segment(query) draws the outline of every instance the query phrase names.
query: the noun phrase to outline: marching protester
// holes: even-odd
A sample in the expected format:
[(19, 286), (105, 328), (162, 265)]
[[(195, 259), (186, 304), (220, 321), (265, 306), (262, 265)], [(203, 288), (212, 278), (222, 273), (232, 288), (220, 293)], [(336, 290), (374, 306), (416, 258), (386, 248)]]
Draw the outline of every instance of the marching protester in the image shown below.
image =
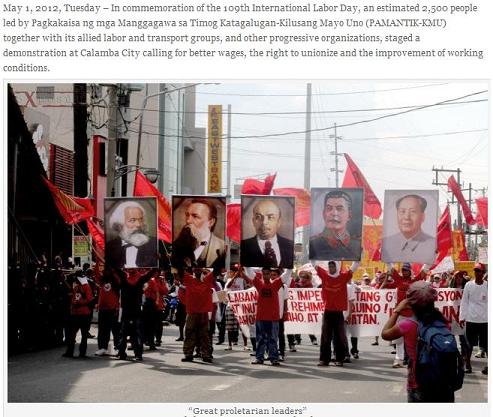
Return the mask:
[[(359, 359), (358, 338), (353, 336), (349, 327), (351, 320), (351, 316), (354, 309), (354, 305), (356, 297), (356, 293), (362, 291), (352, 280), (347, 285), (348, 304), (348, 308), (344, 312), (344, 317), (345, 337), (344, 341), (345, 349), (345, 354), (344, 363), (351, 363), (351, 354), (355, 359)], [(348, 338), (350, 339), (351, 349), (349, 347)]]
[[(248, 350), (247, 341), (247, 337), (243, 334), (230, 304), (228, 302), (225, 309), (225, 327), (227, 334), (228, 342), (228, 346), (225, 350), (229, 351), (233, 349), (233, 344), (237, 343), (239, 334), (241, 331), (244, 346), (244, 350)], [(235, 265), (230, 272), (230, 276), (225, 285), (225, 289), (229, 292), (242, 291), (246, 289), (246, 285), (240, 271), (239, 266)]]
[(163, 325), (164, 311), (166, 306), (165, 303), (165, 299), (169, 293), (169, 289), (168, 284), (166, 280), (166, 276), (163, 270), (159, 275), (156, 280), (157, 292), (157, 308), (158, 312), (156, 321), (155, 334), (155, 346), (161, 346), (162, 344)]
[[(481, 263), (475, 263), (474, 270), (475, 279), (470, 281), (465, 284), (461, 301), (459, 319), (462, 326), (465, 324), (466, 347), (465, 362), (465, 373), (472, 373), (472, 369), (470, 360), (474, 345), (479, 345), (487, 355), (488, 347), (488, 285), (484, 278), (486, 271), (485, 265)], [(488, 370), (487, 365), (482, 371), (483, 374), (487, 374)]]
[[(440, 384), (436, 384), (432, 386), (418, 383), (418, 337), (420, 326), (437, 326), (445, 329), (449, 324), (444, 316), (433, 306), (437, 296), (436, 291), (428, 281), (416, 281), (410, 285), (407, 291), (406, 298), (400, 301), (393, 311), (382, 331), (381, 336), (384, 340), (395, 340), (402, 337), (409, 357), (407, 384), (407, 392), (408, 402), (454, 402), (454, 388), (449, 381), (442, 379)], [(405, 316), (400, 320), (401, 315), (411, 308), (414, 317)], [(453, 338), (450, 332), (443, 332)], [(439, 368), (430, 370), (440, 372)]]
[[(449, 283), (449, 288), (455, 288), (463, 290), (467, 282), (466, 275), (466, 271), (455, 271), (451, 276)], [(461, 353), (464, 358), (467, 356), (468, 345), (467, 340), (465, 334), (459, 334), (460, 349)]]
[[(380, 289), (382, 286), (385, 280), (386, 276), (386, 274), (381, 271), (377, 271), (373, 280), (371, 281), (370, 286), (375, 289)], [(378, 346), (379, 344), (379, 336), (375, 336), (374, 342), (370, 345), (374, 346)]]
[(452, 275), (449, 282), (449, 288), (453, 288), (464, 289), (465, 286), (468, 281), (466, 277), (466, 271), (455, 271)]
[[(283, 282), (283, 287), (278, 291), (279, 307), (279, 326), (278, 339), (279, 361), (282, 362), (285, 360), (285, 355), (286, 343), (285, 338), (284, 319), (284, 315), (287, 309), (287, 302), (289, 294), (288, 293), (289, 285), (292, 280), (291, 275), (291, 270), (286, 270), (281, 278)], [(280, 277), (280, 269), (271, 269), (271, 280), (275, 280), (276, 278)]]
[(277, 341), (278, 341), (280, 312), (278, 291), (283, 287), (283, 283), (290, 279), (291, 269), (286, 270), (281, 277), (280, 270), (275, 270), (272, 277), (271, 268), (263, 268), (261, 273), (259, 272), (255, 273), (252, 268), (245, 268), (243, 276), (249, 281), (252, 282), (258, 293), (256, 321), (256, 358), (251, 364), (264, 364), (266, 350), (268, 355), (268, 359), (274, 367), (280, 365)]
[[(380, 288), (391, 289), (397, 289), (397, 298), (396, 303), (398, 304), (405, 299), (407, 291), (412, 283), (419, 280), (424, 280), (426, 277), (426, 273), (428, 269), (427, 265), (424, 264), (419, 274), (415, 277), (412, 276), (411, 264), (406, 262), (401, 265), (401, 274), (390, 264), (387, 265), (389, 273), (387, 274), (385, 279)], [(404, 367), (405, 355), (406, 355), (402, 337), (393, 341), (395, 344), (395, 358), (392, 367), (395, 368), (400, 368)], [(411, 317), (413, 314), (411, 308), (407, 307), (400, 313), (400, 317)], [(392, 278), (392, 282), (389, 282), (389, 278)]]
[[(156, 350), (156, 341), (155, 341), (157, 329), (159, 324), (161, 329), (159, 339), (160, 341), (163, 330), (163, 325), (161, 321), (161, 313), (164, 307), (163, 296), (166, 296), (168, 288), (161, 285), (158, 277), (154, 276), (144, 284), (144, 304), (142, 307), (142, 329), (145, 344), (149, 346), (149, 350)], [(162, 293), (163, 290), (165, 294)]]
[(121, 306), (122, 307), (120, 341), (117, 356), (119, 360), (127, 360), (127, 356), (126, 352), (127, 346), (127, 338), (130, 338), (131, 345), (135, 356), (135, 360), (139, 361), (143, 360), (142, 310), (143, 285), (151, 279), (157, 271), (154, 269), (142, 269), (132, 268), (127, 270), (115, 269), (118, 278), (121, 291)]
[(334, 340), (335, 358), (335, 365), (342, 368), (345, 355), (345, 346), (344, 342), (345, 338), (344, 319), (343, 313), (348, 307), (347, 285), (352, 278), (354, 272), (359, 267), (359, 262), (353, 262), (349, 270), (341, 273), (341, 262), (337, 261), (328, 261), (328, 272), (319, 265), (315, 266), (318, 275), (322, 281), (322, 298), (324, 302), (324, 309), (320, 349), (319, 366), (328, 366), (331, 359), (331, 341)]
[(216, 326), (216, 322), (220, 322), (222, 320), (221, 311), (221, 303), (218, 297), (218, 292), (222, 291), (222, 285), (218, 282), (217, 278), (221, 274), (215, 270), (213, 272), (215, 278), (213, 281), (211, 286), (212, 308), (208, 315), (209, 317), (209, 341), (211, 357), (213, 353), (213, 337), (215, 333)]
[(175, 318), (175, 323), (179, 330), (179, 337), (174, 341), (184, 341), (184, 330), (186, 319), (186, 290), (184, 285), (182, 285), (179, 279), (175, 277), (174, 284), (174, 289), (178, 302), (177, 302)]
[(194, 350), (196, 346), (200, 346), (200, 354), (203, 362), (212, 363), (213, 360), (209, 335), (209, 313), (213, 311), (212, 293), (212, 289), (215, 279), (214, 273), (205, 268), (193, 268), (190, 273), (182, 269), (180, 278), (185, 287), (186, 300), (185, 302), (186, 308), (185, 337), (183, 347), (184, 356), (181, 362), (192, 362), (194, 358)]
[(113, 334), (113, 346), (119, 347), (119, 325), (118, 321), (120, 305), (120, 290), (115, 277), (112, 272), (105, 270), (98, 284), (100, 288), (98, 298), (98, 333), (97, 337), (98, 345), (98, 349), (95, 353), (96, 356), (111, 355), (115, 354), (109, 348), (110, 335)]
[(87, 338), (91, 323), (93, 294), (87, 278), (82, 271), (78, 271), (67, 279), (67, 283), (71, 288), (71, 303), (67, 342), (66, 352), (61, 356), (70, 358), (74, 358), (74, 351), (77, 333), (80, 329), (81, 335), (81, 341), (79, 347), (79, 358), (86, 358), (87, 344)]

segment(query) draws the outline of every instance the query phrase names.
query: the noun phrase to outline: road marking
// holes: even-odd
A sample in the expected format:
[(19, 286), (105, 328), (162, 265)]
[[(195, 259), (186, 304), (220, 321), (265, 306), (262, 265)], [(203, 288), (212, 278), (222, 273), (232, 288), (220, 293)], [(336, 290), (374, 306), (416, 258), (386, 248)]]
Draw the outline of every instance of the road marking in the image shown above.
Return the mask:
[(215, 386), (209, 389), (210, 390), (217, 391), (221, 391), (226, 389), (230, 387), (232, 385), (228, 384), (222, 384)]

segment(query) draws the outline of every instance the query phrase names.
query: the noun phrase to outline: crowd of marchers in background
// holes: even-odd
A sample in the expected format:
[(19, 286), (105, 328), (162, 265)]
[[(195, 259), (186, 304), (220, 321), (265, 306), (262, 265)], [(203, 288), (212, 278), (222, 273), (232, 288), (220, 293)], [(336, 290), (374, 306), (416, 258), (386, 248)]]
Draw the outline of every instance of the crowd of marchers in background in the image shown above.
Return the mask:
[[(458, 338), (465, 373), (473, 372), (471, 362), (474, 347), (478, 348), (476, 357), (487, 357), (487, 272), (484, 264), (476, 263), (473, 277), (468, 277), (464, 271), (436, 274), (428, 272), (426, 266), (414, 276), (409, 263), (403, 263), (399, 271), (389, 264), (387, 272), (377, 271), (373, 277), (365, 273), (359, 281), (352, 278), (359, 264), (354, 262), (348, 270), (341, 270), (341, 262), (318, 263), (312, 268), (295, 271), (279, 268), (244, 268), (236, 264), (228, 271), (203, 268), (186, 268), (170, 271), (150, 268), (110, 269), (97, 276), (88, 263), (77, 269), (56, 259), (51, 267), (46, 264), (30, 265), (23, 270), (18, 264), (9, 266), (8, 308), (9, 320), (9, 354), (64, 345), (66, 349), (63, 356), (70, 358), (88, 358), (87, 338), (97, 337), (96, 356), (113, 356), (121, 360), (129, 360), (128, 350), (133, 350), (132, 359), (143, 360), (144, 351), (157, 349), (162, 344), (163, 325), (175, 324), (179, 329), (178, 341), (183, 341), (183, 362), (192, 362), (197, 359), (209, 363), (214, 361), (214, 347), (225, 344), (225, 351), (232, 350), (242, 340), (242, 349), (252, 355), (252, 364), (259, 365), (269, 362), (274, 366), (280, 366), (285, 360), (296, 361), (296, 346), (302, 342), (301, 335), (285, 334), (283, 320), (289, 288), (321, 288), (325, 307), (320, 340), (314, 335), (309, 335), (311, 345), (320, 345), (318, 366), (342, 366), (360, 358), (358, 339), (346, 333), (356, 293), (369, 288), (397, 290), (397, 305), (382, 333), (381, 338), (392, 341), (389, 347), (396, 356), (390, 366), (397, 368), (408, 367), (408, 401), (453, 401), (453, 390), (438, 397), (419, 391), (416, 381), (417, 335), (424, 320), (447, 322), (434, 307), (437, 288), (463, 288), (459, 321), (465, 328), (465, 334)], [(218, 291), (240, 291), (254, 286), (258, 291), (257, 312), (254, 336), (248, 340), (228, 303), (217, 298)], [(97, 331), (91, 327), (95, 320), (93, 311), (97, 311)], [(381, 343), (377, 336), (372, 346)], [(79, 340), (77, 356), (75, 340)], [(487, 375), (487, 365), (481, 372)]]

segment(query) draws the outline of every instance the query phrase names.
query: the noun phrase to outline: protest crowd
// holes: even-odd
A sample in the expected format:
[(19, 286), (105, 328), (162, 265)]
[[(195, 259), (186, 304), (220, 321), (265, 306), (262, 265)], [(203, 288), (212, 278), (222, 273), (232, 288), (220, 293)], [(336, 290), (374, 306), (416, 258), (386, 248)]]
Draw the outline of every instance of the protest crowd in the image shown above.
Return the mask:
[[(487, 353), (487, 305), (485, 301), (487, 274), (485, 264), (475, 263), (473, 277), (468, 277), (464, 271), (436, 274), (430, 273), (425, 266), (415, 275), (409, 263), (403, 263), (399, 271), (389, 264), (387, 271), (376, 271), (373, 277), (365, 272), (360, 279), (352, 279), (359, 263), (355, 262), (348, 268), (341, 270), (341, 262), (330, 261), (305, 265), (296, 271), (279, 268), (246, 268), (236, 264), (228, 270), (215, 270), (190, 266), (181, 270), (137, 269), (106, 270), (96, 278), (88, 263), (81, 269), (68, 269), (66, 265), (34, 265), (26, 276), (17, 276), (18, 287), (9, 289), (9, 313), (16, 317), (15, 327), (9, 326), (11, 352), (66, 345), (65, 357), (87, 358), (87, 338), (97, 337), (98, 350), (93, 354), (128, 360), (127, 350), (132, 349), (136, 361), (143, 360), (144, 351), (156, 350), (162, 343), (163, 325), (174, 324), (180, 328), (180, 336), (176, 341), (183, 341), (184, 362), (202, 361), (212, 363), (214, 350), (225, 344), (225, 350), (231, 350), (242, 340), (244, 353), (252, 355), (252, 364), (261, 365), (266, 361), (277, 367), (285, 361), (296, 361), (296, 346), (302, 342), (302, 334), (286, 333), (284, 329), (289, 315), (288, 302), (290, 289), (321, 289), (322, 309), (320, 330), (308, 333), (312, 345), (320, 344), (320, 356), (313, 361), (319, 366), (346, 366), (359, 358), (357, 339), (348, 328), (355, 310), (356, 294), (380, 290), (398, 290), (394, 308), (380, 334), (375, 336), (374, 346), (382, 343), (379, 337), (390, 341), (389, 350), (395, 351), (395, 360), (388, 365), (395, 368), (408, 367), (408, 401), (453, 402), (453, 389), (443, 393), (435, 390), (427, 397), (419, 393), (416, 377), (416, 356), (420, 312), (415, 305), (431, 302), (431, 309), (450, 329), (450, 322), (432, 305), (437, 299), (437, 290), (462, 289), (459, 323), (466, 331), (457, 336), (465, 374), (472, 372), (470, 359), (476, 346), (476, 357), (485, 357)], [(255, 307), (253, 324), (240, 325), (231, 293), (239, 292), (247, 294), (249, 289), (257, 294), (248, 298)], [(73, 355), (78, 331), (79, 355)], [(10, 273), (19, 274), (21, 269), (13, 267)], [(98, 313), (97, 322), (92, 320), (94, 310)], [(322, 332), (320, 341), (314, 334)], [(487, 374), (487, 365), (480, 372)]]
[[(320, 351), (312, 362), (323, 369), (332, 365), (340, 369), (365, 356), (358, 346), (359, 338), (370, 337), (374, 347), (389, 340), (389, 350), (394, 356), (388, 367), (407, 368), (407, 398), (409, 402), (454, 402), (454, 393), (462, 387), (465, 375), (472, 373), (471, 355), (484, 359), (488, 354), (487, 265), (475, 258), (468, 273), (452, 262), (452, 229), (448, 206), (439, 217), (437, 191), (387, 190), (388, 208), (381, 227), (363, 225), (363, 216), (378, 219), (383, 209), (366, 182), (348, 184), (359, 188), (314, 189), (297, 193), (291, 189), (275, 189), (276, 196), (270, 196), (275, 175), (253, 191), (243, 188), (242, 203), (226, 206), (225, 197), (173, 196), (173, 209), (156, 189), (137, 172), (134, 197), (105, 199), (104, 231), (87, 202), (78, 203), (46, 182), (66, 223), (73, 224), (85, 220), (92, 239), (92, 251), (98, 261), (77, 267), (60, 253), (50, 262), (43, 254), (37, 264), (23, 265), (17, 261), (9, 264), (9, 354), (43, 348), (65, 345), (64, 360), (96, 356), (143, 362), (146, 352), (165, 348), (162, 326), (176, 325), (180, 331), (176, 342), (183, 342), (181, 362), (214, 364), (218, 360), (214, 353), (222, 345), (227, 353), (240, 344), (256, 369), (265, 364), (280, 368), (284, 362), (296, 362), (297, 348), (305, 337)], [(294, 228), (311, 224), (309, 242), (300, 252), (307, 263), (295, 262)], [(239, 260), (231, 262), (227, 238), (239, 245)], [(88, 353), (88, 338), (97, 337), (97, 351)], [(368, 249), (368, 230), (374, 236), (372, 254)], [(349, 169), (358, 170), (346, 154)], [(379, 268), (369, 266), (369, 261), (378, 261)], [(478, 371), (487, 376), (487, 366)], [(486, 214), (481, 223), (487, 228)], [(69, 207), (80, 207), (71, 213)]]

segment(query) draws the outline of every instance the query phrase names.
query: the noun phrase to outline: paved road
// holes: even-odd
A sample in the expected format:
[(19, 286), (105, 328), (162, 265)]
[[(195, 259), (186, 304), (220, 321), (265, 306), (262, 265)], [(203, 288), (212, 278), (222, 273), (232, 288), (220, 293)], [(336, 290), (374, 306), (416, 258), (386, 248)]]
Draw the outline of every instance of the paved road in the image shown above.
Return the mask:
[[(95, 339), (89, 339), (88, 355), (94, 356), (88, 360), (62, 358), (63, 348), (19, 355), (9, 358), (8, 365), (8, 402), (15, 402), (172, 402), (243, 403), (247, 402), (298, 403), (339, 402), (344, 403), (406, 402), (405, 386), (406, 370), (391, 368), (393, 356), (387, 343), (371, 347), (372, 338), (360, 338), (360, 358), (342, 368), (333, 367), (321, 368), (316, 366), (318, 358), (318, 346), (312, 346), (306, 336), (296, 353), (290, 353), (281, 367), (250, 365), (252, 357), (238, 346), (232, 351), (224, 351), (225, 345), (215, 346), (213, 365), (200, 362), (182, 363), (181, 343), (175, 342), (177, 327), (164, 327), (164, 345), (153, 352), (144, 351), (144, 362), (120, 361), (110, 357), (94, 357), (97, 348)], [(466, 376), (464, 388), (456, 394), (456, 402), (487, 402), (487, 377), (479, 373), (486, 363), (486, 359), (474, 359), (473, 364), (474, 373)], [(92, 333), (97, 334), (97, 329), (93, 328)]]

